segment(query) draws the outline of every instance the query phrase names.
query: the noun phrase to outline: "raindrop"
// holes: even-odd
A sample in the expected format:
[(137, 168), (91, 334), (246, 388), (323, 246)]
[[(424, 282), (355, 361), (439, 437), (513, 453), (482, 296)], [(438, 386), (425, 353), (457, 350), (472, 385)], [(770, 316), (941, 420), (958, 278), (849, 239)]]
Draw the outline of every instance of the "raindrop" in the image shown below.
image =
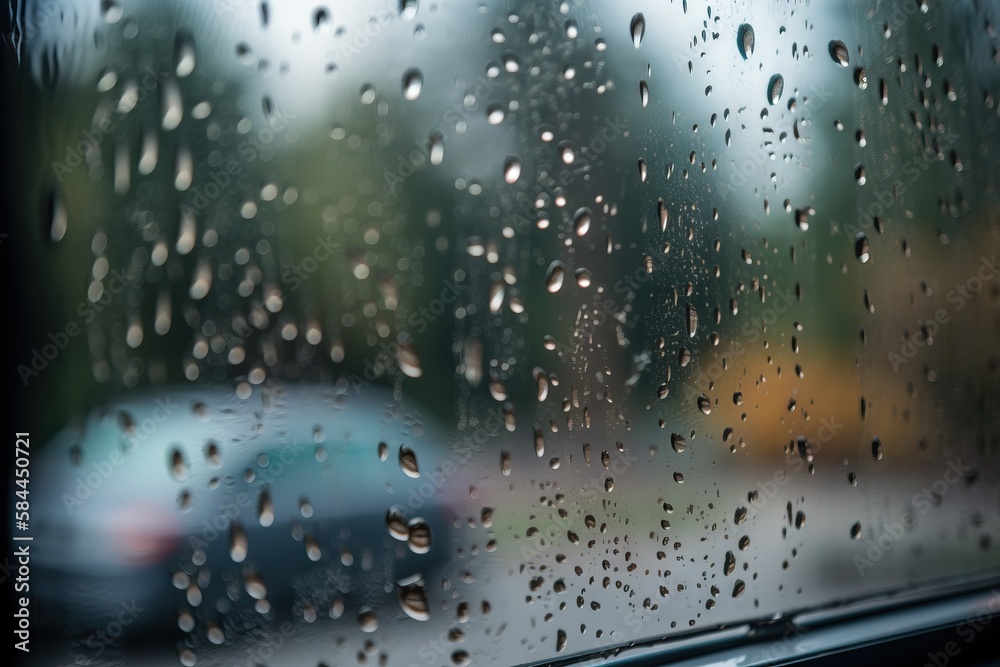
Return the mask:
[(174, 54), (175, 72), (177, 76), (182, 78), (191, 74), (194, 70), (196, 63), (196, 51), (193, 38), (189, 33), (183, 32), (178, 32), (175, 38), (175, 47)]
[(414, 100), (418, 98), (421, 92), (423, 83), (422, 73), (417, 69), (410, 69), (405, 72), (403, 78), (402, 83), (403, 95), (406, 100)]
[(576, 211), (574, 218), (574, 229), (577, 236), (582, 236), (586, 235), (590, 228), (593, 216), (589, 208), (581, 208)]
[(858, 232), (855, 237), (855, 252), (856, 256), (862, 263), (866, 263), (870, 259), (869, 242), (868, 238), (864, 232)]
[(171, 474), (176, 481), (184, 481), (188, 475), (188, 467), (180, 450), (174, 449), (171, 455)]
[(836, 63), (845, 68), (849, 66), (849, 53), (847, 48), (844, 43), (838, 40), (832, 40), (829, 45), (829, 51), (831, 56)]
[(492, 105), (487, 108), (487, 122), (491, 125), (498, 125), (505, 119), (505, 112), (502, 106), (498, 105)]
[(696, 337), (698, 322), (698, 316), (697, 311), (694, 305), (689, 303), (686, 308), (688, 333), (689, 337), (692, 338)]
[(865, 68), (860, 67), (855, 70), (854, 79), (855, 77), (855, 82), (860, 90), (866, 90), (868, 85), (867, 73)]
[(313, 12), (312, 23), (314, 31), (321, 33), (328, 32), (331, 28), (331, 19), (330, 14), (327, 9), (320, 7)]
[(755, 35), (753, 27), (749, 24), (742, 24), (738, 30), (737, 46), (742, 57), (746, 60), (753, 54), (755, 47)]
[(515, 156), (509, 156), (506, 160), (504, 167), (504, 179), (506, 183), (513, 184), (517, 182), (521, 174), (521, 161)]
[(62, 198), (54, 189), (50, 194), (48, 200), (47, 223), (48, 239), (52, 242), (60, 242), (66, 233), (68, 224), (66, 208)]
[(746, 520), (748, 512), (747, 507), (741, 506), (736, 509), (734, 516), (734, 521), (735, 525), (739, 525), (743, 524)]
[(406, 376), (413, 378), (418, 378), (422, 376), (422, 368), (419, 357), (413, 344), (409, 342), (401, 342), (396, 349), (396, 359), (400, 369)]
[(375, 612), (368, 607), (362, 607), (359, 613), (358, 620), (360, 628), (364, 633), (371, 633), (377, 630), (379, 623)]
[(411, 618), (418, 621), (426, 621), (430, 619), (430, 607), (422, 581), (418, 581), (412, 583), (399, 585), (398, 594), (399, 603), (403, 611)]
[(783, 89), (783, 78), (780, 74), (776, 74), (771, 77), (768, 86), (767, 96), (769, 104), (773, 105), (780, 100)]
[(242, 524), (234, 521), (230, 527), (229, 553), (233, 562), (240, 563), (244, 561), (248, 552), (248, 547), (247, 536)]
[(567, 142), (562, 142), (560, 150), (560, 156), (563, 163), (569, 165), (573, 163), (575, 159), (575, 153), (573, 147)]
[(430, 550), (431, 544), (431, 529), (424, 519), (420, 518), (414, 518), (408, 524), (408, 546), (413, 553), (420, 554), (425, 554)]
[(254, 574), (250, 574), (246, 576), (244, 587), (248, 595), (249, 595), (256, 600), (262, 600), (267, 596), (267, 591), (264, 580), (261, 576)]
[(545, 280), (547, 291), (554, 294), (560, 291), (563, 285), (565, 277), (565, 264), (558, 260), (554, 260), (550, 265), (547, 271)]
[(261, 491), (258, 506), (258, 519), (261, 526), (268, 527), (273, 524), (274, 514), (273, 502), (268, 491), (265, 489)]
[(726, 551), (723, 567), (723, 572), (726, 577), (731, 574), (735, 571), (736, 563), (735, 555), (730, 551)]
[(442, 163), (445, 151), (444, 146), (444, 137), (439, 133), (435, 133), (430, 136), (429, 143), (429, 158), (432, 165), (439, 165)]
[(398, 457), (400, 468), (406, 475), (412, 478), (417, 478), (420, 476), (416, 454), (411, 448), (404, 446), (400, 446)]
[(645, 32), (646, 25), (644, 15), (641, 13), (637, 13), (631, 18), (630, 31), (634, 47), (639, 48), (642, 42)]
[(405, 520), (399, 508), (394, 506), (387, 511), (385, 522), (388, 533), (394, 538), (400, 541), (408, 541), (409, 537), (409, 529)]
[(675, 452), (681, 453), (685, 451), (686, 447), (686, 439), (681, 435), (677, 433), (673, 433), (671, 436), (671, 445)]

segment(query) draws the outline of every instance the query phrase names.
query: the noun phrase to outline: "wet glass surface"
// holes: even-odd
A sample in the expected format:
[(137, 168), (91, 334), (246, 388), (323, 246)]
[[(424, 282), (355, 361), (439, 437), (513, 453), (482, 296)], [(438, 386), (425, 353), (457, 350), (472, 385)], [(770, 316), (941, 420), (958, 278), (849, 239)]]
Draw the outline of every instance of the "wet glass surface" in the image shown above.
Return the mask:
[(997, 575), (1000, 421), (1000, 219), (995, 181), (1000, 7), (991, 2), (709, 3), (469, 3), (129, 2), (12, 2), (6, 21), (10, 225), (1, 247), (16, 274), (18, 336), (7, 371), (20, 430), (32, 433), (31, 522), (37, 650), (61, 665), (447, 665), (536, 663), (776, 618), (874, 596)]

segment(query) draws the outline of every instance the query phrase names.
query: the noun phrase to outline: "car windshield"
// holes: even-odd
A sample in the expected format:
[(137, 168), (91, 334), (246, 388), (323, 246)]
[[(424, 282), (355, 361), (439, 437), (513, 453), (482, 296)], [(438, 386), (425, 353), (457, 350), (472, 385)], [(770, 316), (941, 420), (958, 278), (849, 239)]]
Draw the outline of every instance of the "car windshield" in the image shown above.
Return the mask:
[(7, 374), (18, 445), (9, 462), (15, 549), (30, 544), (31, 585), (14, 598), (32, 613), (14, 643), (53, 664), (414, 666), (572, 662), (769, 623), (845, 605), (996, 581), (1000, 532), (1000, 201), (994, 171), (1000, 146), (1000, 4), (974, 0), (877, 2), (548, 2), (177, 0), (10, 0), (3, 21), (7, 214), (1, 244), (14, 303)]

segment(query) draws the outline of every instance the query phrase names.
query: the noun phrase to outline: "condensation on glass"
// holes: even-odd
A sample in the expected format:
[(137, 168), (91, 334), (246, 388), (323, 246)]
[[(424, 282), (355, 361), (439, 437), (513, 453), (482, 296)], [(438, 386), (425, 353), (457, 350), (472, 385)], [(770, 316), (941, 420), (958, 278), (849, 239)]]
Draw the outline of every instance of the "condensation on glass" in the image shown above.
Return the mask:
[[(39, 1), (12, 3), (9, 27), (19, 93), (16, 162), (24, 173), (16, 244), (45, 292), (34, 348), (66, 333), (66, 347), (40, 369), (28, 349), (15, 362), (37, 426), (51, 435), (35, 484), (39, 586), (68, 641), (50, 648), (61, 661), (112, 657), (169, 664), (522, 664), (755, 621), (996, 570), (1000, 367), (1000, 233), (995, 180), (1000, 7), (990, 2), (814, 3), (528, 3), (514, 12), (497, 4), (404, 0), (385, 3)], [(120, 636), (92, 642), (130, 603), (142, 608)]]

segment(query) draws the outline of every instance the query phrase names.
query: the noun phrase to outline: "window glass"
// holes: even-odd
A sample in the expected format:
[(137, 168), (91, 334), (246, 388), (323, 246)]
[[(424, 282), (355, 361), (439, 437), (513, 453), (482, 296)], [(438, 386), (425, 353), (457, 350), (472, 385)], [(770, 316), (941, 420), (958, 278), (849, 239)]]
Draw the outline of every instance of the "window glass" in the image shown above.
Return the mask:
[(873, 596), (997, 575), (1000, 366), (1000, 234), (996, 183), (999, 6), (990, 2), (604, 3), (288, 2), (225, 0), (148, 3), (39, 0), (11, 3), (7, 23), (11, 230), (2, 245), (16, 273), (18, 336), (8, 374), (18, 412), (38, 449), (32, 464), (33, 603), (52, 658), (70, 664), (450, 665), (536, 663), (777, 618)]

